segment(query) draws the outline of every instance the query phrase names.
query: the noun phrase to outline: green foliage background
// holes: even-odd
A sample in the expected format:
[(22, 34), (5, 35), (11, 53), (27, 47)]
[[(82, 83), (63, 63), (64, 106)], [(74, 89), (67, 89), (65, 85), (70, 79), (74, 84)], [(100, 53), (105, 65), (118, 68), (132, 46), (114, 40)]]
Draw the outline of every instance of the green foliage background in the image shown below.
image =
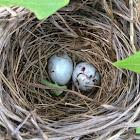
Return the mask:
[(136, 54), (132, 55), (132, 56), (120, 61), (113, 63), (113, 65), (119, 67), (127, 69), (135, 72), (140, 73), (140, 52), (139, 50)]
[(40, 20), (46, 18), (55, 13), (55, 12), (69, 3), (69, 0), (0, 0), (0, 6), (20, 6), (30, 9), (30, 11), (34, 12)]

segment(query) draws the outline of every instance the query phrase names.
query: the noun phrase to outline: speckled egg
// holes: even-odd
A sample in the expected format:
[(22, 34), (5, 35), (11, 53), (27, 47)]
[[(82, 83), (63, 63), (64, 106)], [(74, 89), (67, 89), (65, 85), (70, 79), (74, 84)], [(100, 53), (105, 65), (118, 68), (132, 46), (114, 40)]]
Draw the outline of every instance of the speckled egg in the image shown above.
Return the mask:
[(99, 86), (100, 84), (100, 76), (98, 71), (93, 65), (89, 64), (86, 62), (82, 62), (78, 64), (75, 68), (73, 72), (72, 78), (75, 86), (77, 87), (78, 85), (78, 88), (82, 91), (89, 91), (97, 89), (95, 87), (95, 86)]

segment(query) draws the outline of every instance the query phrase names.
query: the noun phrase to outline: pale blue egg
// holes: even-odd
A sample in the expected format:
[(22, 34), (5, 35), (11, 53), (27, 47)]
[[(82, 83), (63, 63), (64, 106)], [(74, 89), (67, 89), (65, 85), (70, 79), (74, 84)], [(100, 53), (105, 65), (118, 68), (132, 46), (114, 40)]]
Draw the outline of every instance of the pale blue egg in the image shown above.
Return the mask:
[(57, 54), (53, 54), (55, 55), (51, 56), (48, 62), (48, 72), (50, 77), (53, 82), (55, 82), (60, 85), (64, 85), (68, 83), (70, 80), (72, 75), (73, 69), (73, 64), (72, 60), (67, 54), (63, 53), (59, 53)]

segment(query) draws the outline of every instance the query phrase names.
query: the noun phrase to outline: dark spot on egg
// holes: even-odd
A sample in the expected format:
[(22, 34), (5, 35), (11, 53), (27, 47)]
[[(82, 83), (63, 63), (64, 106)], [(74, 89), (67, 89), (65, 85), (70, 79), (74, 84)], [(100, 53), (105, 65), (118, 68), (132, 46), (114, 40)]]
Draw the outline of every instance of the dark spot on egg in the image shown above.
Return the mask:
[(93, 82), (96, 82), (98, 80), (94, 79), (93, 78)]
[(77, 76), (77, 78), (80, 74), (84, 74), (83, 73), (79, 73)]
[(85, 71), (85, 67), (84, 66), (81, 70), (81, 71)]
[(54, 71), (51, 71), (52, 74)]

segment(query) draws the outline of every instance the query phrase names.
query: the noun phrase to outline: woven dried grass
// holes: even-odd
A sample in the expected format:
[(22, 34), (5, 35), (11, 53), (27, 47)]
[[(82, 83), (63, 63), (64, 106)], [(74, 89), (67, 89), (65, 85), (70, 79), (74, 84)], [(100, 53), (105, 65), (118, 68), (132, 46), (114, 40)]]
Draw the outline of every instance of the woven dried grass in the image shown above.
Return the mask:
[[(140, 26), (138, 8), (134, 0), (130, 0), (129, 7), (127, 1), (120, 0), (106, 1), (107, 0), (99, 1), (85, 0), (87, 1), (73, 1), (67, 6), (63, 8), (53, 15), (46, 19), (41, 21), (37, 20), (35, 16), (26, 9), (20, 7), (0, 8), (1, 25), (0, 32), (0, 113), (0, 125), (2, 135), (6, 134), (4, 139), (35, 140), (40, 140), (44, 139), (55, 140), (89, 140), (93, 139), (106, 140), (110, 140), (136, 138), (140, 139), (135, 133), (136, 127), (140, 126), (139, 116), (140, 108), (139, 104), (140, 100), (140, 79), (139, 74), (126, 70), (114, 67), (112, 63), (130, 56), (140, 49)], [(69, 90), (64, 90), (64, 93), (58, 97), (50, 94), (48, 90), (54, 88), (41, 85), (40, 81), (44, 79), (50, 80), (46, 69), (48, 57), (60, 51), (67, 53), (73, 60), (74, 66), (81, 61), (85, 61), (92, 64), (99, 70), (101, 77), (101, 86), (99, 86), (97, 91), (88, 93), (81, 92), (76, 90), (71, 81), (68, 84)]]

